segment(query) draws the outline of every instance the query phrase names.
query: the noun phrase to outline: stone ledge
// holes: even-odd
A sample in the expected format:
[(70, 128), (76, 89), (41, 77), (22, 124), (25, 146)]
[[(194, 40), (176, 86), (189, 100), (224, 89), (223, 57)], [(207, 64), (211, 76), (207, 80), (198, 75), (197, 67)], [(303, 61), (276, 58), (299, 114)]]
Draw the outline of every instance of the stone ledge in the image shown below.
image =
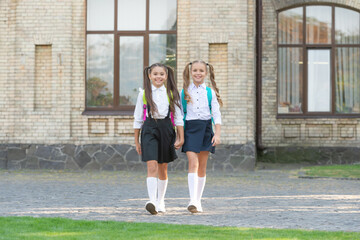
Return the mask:
[[(128, 170), (133, 171), (146, 169), (146, 165), (142, 162), (140, 157), (133, 146), (126, 144), (115, 144), (111, 145), (103, 144), (74, 145), (70, 144), (58, 145), (23, 144), (0, 144), (0, 169), (18, 170), (27, 169), (41, 169), (64, 170), (104, 170), (109, 171)], [(215, 154), (210, 154), (208, 162), (208, 171), (223, 171), (234, 172), (246, 170), (254, 170), (256, 156), (255, 146), (252, 142), (247, 144), (231, 145), (221, 145), (217, 147)], [(185, 154), (179, 150), (177, 151), (178, 159), (168, 165), (169, 171), (176, 170), (187, 171), (188, 166), (188, 162)]]

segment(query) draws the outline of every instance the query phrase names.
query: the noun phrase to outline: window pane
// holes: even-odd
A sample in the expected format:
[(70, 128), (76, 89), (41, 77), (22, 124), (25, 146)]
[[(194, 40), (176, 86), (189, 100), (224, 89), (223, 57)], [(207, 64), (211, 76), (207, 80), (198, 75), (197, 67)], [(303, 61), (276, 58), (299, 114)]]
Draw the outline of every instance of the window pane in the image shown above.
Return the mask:
[(278, 102), (278, 113), (302, 113), (302, 95), (303, 81), (302, 83), (303, 75), (303, 56), (301, 48), (279, 48), (278, 56), (279, 60), (279, 73)]
[(278, 28), (279, 34), (278, 38), (280, 44), (295, 44), (302, 43), (303, 41), (303, 9), (301, 6), (300, 8), (296, 8), (284, 11), (279, 13), (279, 23)]
[(337, 48), (336, 51), (335, 63), (336, 69), (335, 75), (336, 89), (336, 112), (341, 113), (360, 113), (360, 48)]
[(118, 30), (145, 30), (146, 18), (146, 0), (130, 0), (132, 1), (124, 0), (118, 0)]
[(347, 9), (335, 7), (335, 35), (336, 43), (345, 44), (359, 44), (360, 42), (360, 13)]
[(86, 67), (87, 85), (87, 95), (86, 93), (87, 105), (89, 107), (93, 107), (97, 106), (110, 107), (113, 105), (113, 83), (114, 71), (113, 66), (114, 52), (113, 45), (114, 47), (113, 35), (102, 35), (89, 34), (87, 37), (87, 63)]
[(144, 38), (136, 36), (132, 36), (128, 37), (121, 37), (119, 42), (120, 46), (120, 66), (119, 64), (120, 72), (120, 90), (119, 105), (136, 105), (137, 96), (139, 92), (138, 88), (142, 86), (143, 74)]
[(87, 30), (114, 30), (114, 0), (101, 0), (103, 1), (95, 0), (87, 0)]
[(331, 106), (331, 99), (330, 95), (331, 91), (330, 82), (330, 50), (308, 50), (308, 112), (330, 112)]
[(307, 39), (307, 43), (331, 43), (331, 22), (332, 16), (331, 18), (332, 12), (330, 6), (307, 6), (306, 9), (306, 23)]
[(176, 35), (174, 34), (150, 34), (149, 39), (149, 50), (150, 48), (149, 55), (149, 63), (152, 64), (157, 62), (165, 64), (169, 66), (173, 67), (173, 69), (176, 69)]
[(150, 22), (149, 24), (150, 30), (176, 30), (177, 5), (177, 1), (175, 0), (150, 0)]

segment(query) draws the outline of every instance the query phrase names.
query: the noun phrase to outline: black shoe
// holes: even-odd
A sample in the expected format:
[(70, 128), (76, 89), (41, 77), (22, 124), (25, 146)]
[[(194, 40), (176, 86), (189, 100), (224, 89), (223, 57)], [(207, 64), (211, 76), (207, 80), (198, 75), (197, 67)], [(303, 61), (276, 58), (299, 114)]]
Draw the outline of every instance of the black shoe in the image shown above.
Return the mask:
[(150, 214), (155, 215), (158, 213), (156, 209), (156, 207), (154, 203), (150, 201), (146, 203), (145, 208)]
[(189, 212), (193, 213), (197, 213), (198, 211), (196, 206), (192, 204), (189, 204), (187, 208)]

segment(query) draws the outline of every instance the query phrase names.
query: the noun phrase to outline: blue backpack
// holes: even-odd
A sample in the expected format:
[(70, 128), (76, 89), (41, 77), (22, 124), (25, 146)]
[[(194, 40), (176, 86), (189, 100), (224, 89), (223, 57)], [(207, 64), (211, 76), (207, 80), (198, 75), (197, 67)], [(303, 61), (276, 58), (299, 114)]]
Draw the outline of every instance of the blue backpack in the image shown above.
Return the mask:
[[(182, 89), (181, 94), (181, 98), (182, 104), (184, 115), (183, 122), (184, 120), (184, 129), (185, 127), (185, 123), (187, 111), (187, 101), (185, 100), (185, 96), (184, 89)], [(208, 104), (210, 110), (210, 114), (212, 114), (212, 110), (211, 106), (212, 96), (211, 88), (210, 87), (206, 87), (207, 94)], [(211, 117), (212, 123), (214, 123), (213, 117)]]

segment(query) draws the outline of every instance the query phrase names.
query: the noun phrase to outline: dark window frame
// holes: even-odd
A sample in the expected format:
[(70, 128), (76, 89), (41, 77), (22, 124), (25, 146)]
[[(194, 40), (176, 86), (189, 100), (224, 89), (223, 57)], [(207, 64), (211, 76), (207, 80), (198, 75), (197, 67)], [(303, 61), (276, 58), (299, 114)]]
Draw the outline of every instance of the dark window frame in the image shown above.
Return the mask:
[[(277, 58), (277, 68), (279, 65), (279, 60), (278, 53), (279, 48), (294, 48), (292, 47), (302, 48), (303, 54), (303, 75), (302, 98), (302, 113), (294, 113), (290, 114), (286, 113), (278, 113), (279, 99), (279, 71), (277, 71), (276, 100), (276, 106), (277, 112), (276, 117), (279, 119), (293, 118), (291, 119), (306, 118), (360, 118), (360, 113), (336, 113), (335, 108), (335, 93), (335, 49), (341, 47), (356, 47), (360, 48), (360, 44), (335, 44), (335, 7), (347, 9), (360, 13), (360, 10), (342, 5), (325, 3), (310, 3), (308, 4), (304, 4), (288, 7), (277, 11), (277, 30), (276, 34), (277, 48), (276, 52)], [(331, 108), (331, 112), (308, 112), (307, 109), (308, 105), (307, 100), (308, 68), (307, 70), (308, 59), (308, 55), (307, 53), (309, 49), (330, 49), (330, 68), (331, 94), (330, 92), (331, 102), (330, 104)], [(306, 29), (306, 6), (327, 6), (331, 7), (332, 20), (331, 27), (332, 25), (331, 34), (331, 44), (310, 44), (306, 43), (307, 38)], [(303, 38), (301, 44), (279, 44), (279, 13), (288, 10), (303, 7)]]
[[(145, 30), (135, 30), (133, 31), (129, 30), (123, 31), (117, 29), (118, 15), (118, 0), (114, 0), (114, 31), (108, 31), (110, 30), (102, 31), (97, 30), (95, 31), (88, 31), (87, 28), (87, 0), (85, 2), (85, 70), (85, 110), (82, 115), (132, 115), (136, 105), (119, 105), (120, 80), (119, 63), (119, 40), (121, 36), (135, 36), (144, 37), (143, 68), (149, 65), (149, 38), (150, 34), (175, 34), (177, 39), (177, 26), (175, 30), (149, 30), (150, 14), (150, 0), (146, 0), (146, 18)], [(114, 38), (114, 78), (113, 85), (114, 83), (113, 92), (113, 107), (88, 107), (86, 102), (87, 82), (87, 75), (86, 71), (87, 61), (87, 38), (88, 34), (113, 34)], [(177, 16), (178, 12), (176, 9), (176, 23), (177, 21)], [(178, 10), (178, 1), (176, 1), (177, 8)], [(176, 57), (177, 55), (177, 44), (176, 46)], [(177, 63), (177, 57), (176, 60)]]

